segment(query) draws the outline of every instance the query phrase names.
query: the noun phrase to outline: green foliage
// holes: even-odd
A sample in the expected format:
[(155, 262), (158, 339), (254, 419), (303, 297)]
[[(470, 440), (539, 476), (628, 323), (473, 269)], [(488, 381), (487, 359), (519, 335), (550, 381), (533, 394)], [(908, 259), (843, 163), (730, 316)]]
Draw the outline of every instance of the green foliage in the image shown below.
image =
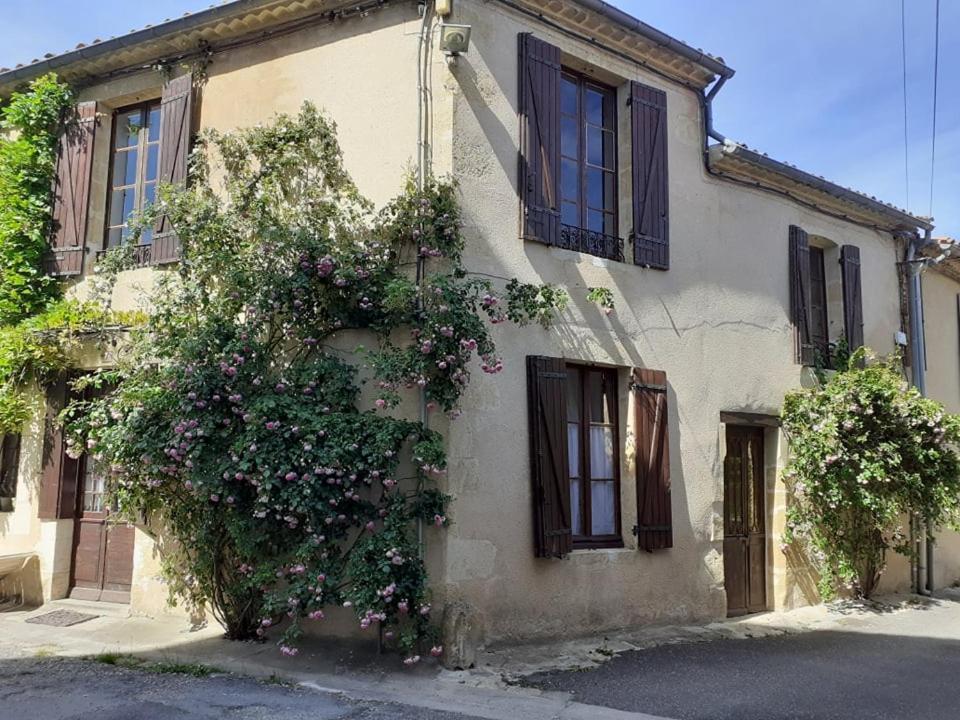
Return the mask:
[(14, 94), (0, 110), (0, 325), (10, 324), (39, 311), (59, 295), (59, 285), (54, 279), (44, 274), (42, 267), (43, 256), (48, 246), (51, 216), (51, 188), (54, 178), (57, 142), (62, 121), (72, 100), (68, 87), (58, 81), (54, 75), (45, 75), (33, 81), (26, 92)]
[[(502, 369), (488, 326), (505, 320), (543, 322), (565, 297), (557, 289), (510, 282), (499, 294), (489, 281), (467, 277), (460, 260), (463, 243), (455, 186), (432, 178), (420, 189), (410, 180), (399, 197), (377, 214), (343, 169), (333, 125), (308, 103), (296, 117), (279, 116), (272, 124), (225, 134), (205, 133), (193, 158), (190, 190), (160, 189), (160, 203), (145, 215), (167, 213), (182, 239), (184, 258), (178, 272), (159, 275), (148, 322), (132, 332), (130, 346), (116, 372), (86, 382), (118, 387), (110, 396), (74, 403), (66, 412), (70, 453), (89, 451), (111, 467), (120, 508), (131, 517), (154, 517), (172, 541), (164, 544), (164, 565), (174, 593), (192, 605), (208, 607), (233, 638), (263, 637), (271, 625), (282, 624), (281, 649), (292, 655), (304, 622), (321, 621), (331, 605), (352, 607), (362, 628), (383, 627), (386, 641), (404, 650), (409, 664), (432, 639), (427, 578), (412, 525), (425, 521), (435, 532), (447, 524), (446, 498), (436, 485), (447, 464), (440, 434), (387, 410), (422, 390), (430, 408), (456, 413), (474, 361), (488, 374)], [(358, 339), (372, 340), (373, 350), (348, 354)], [(222, 187), (214, 189), (210, 177), (224, 177)]]
[(141, 316), (134, 312), (113, 312), (96, 303), (71, 300), (61, 300), (52, 303), (38, 314), (21, 320), (17, 324), (0, 327), (0, 433), (19, 432), (29, 413), (23, 392), (33, 384), (46, 385), (71, 365), (71, 353), (78, 349), (84, 340), (105, 340), (112, 330), (141, 321)]
[(614, 309), (614, 297), (612, 292), (609, 288), (597, 287), (589, 287), (587, 294), (587, 301), (595, 303), (603, 309), (607, 315), (611, 314)]
[(872, 594), (884, 567), (887, 548), (907, 555), (912, 551), (903, 525), (914, 512), (932, 529), (957, 522), (960, 512), (960, 416), (948, 414), (938, 402), (923, 397), (903, 380), (896, 357), (864, 365), (865, 350), (860, 350), (851, 357), (846, 369), (839, 371), (819, 387), (789, 393), (784, 402), (783, 423), (790, 440), (791, 458), (784, 475), (791, 498), (788, 505), (786, 543), (800, 543), (821, 574), (820, 588), (822, 596), (830, 598), (845, 587), (864, 597)]

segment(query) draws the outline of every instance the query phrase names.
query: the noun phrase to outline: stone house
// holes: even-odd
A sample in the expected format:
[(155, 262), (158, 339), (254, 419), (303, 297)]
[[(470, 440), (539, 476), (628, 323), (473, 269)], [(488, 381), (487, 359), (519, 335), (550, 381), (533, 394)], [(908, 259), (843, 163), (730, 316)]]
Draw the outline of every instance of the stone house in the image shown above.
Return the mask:
[[(786, 494), (779, 476), (789, 450), (777, 419), (785, 392), (812, 382), (815, 363), (828, 364), (839, 342), (889, 353), (908, 340), (904, 263), (910, 245), (929, 247), (932, 222), (767, 157), (716, 132), (710, 102), (734, 71), (721, 60), (692, 48), (599, 0), (372, 0), (239, 0), (0, 73), (0, 96), (50, 69), (78, 88), (83, 131), (61, 161), (60, 229), (52, 240), (48, 269), (82, 297), (99, 251), (124, 241), (127, 217), (150, 200), (157, 182), (181, 181), (192, 132), (250, 126), (312, 100), (337, 122), (347, 167), (365, 195), (381, 205), (398, 191), (404, 169), (416, 163), (456, 179), (461, 188), (469, 270), (567, 288), (572, 300), (553, 330), (499, 327), (494, 332), (506, 369), (497, 376), (476, 378), (464, 399), (465, 417), (446, 426), (453, 526), (427, 540), (427, 558), (437, 603), (466, 614), (475, 639), (488, 643), (591, 633), (655, 622), (689, 622), (816, 602), (815, 583), (801, 561), (780, 550)], [(68, 596), (127, 602), (135, 613), (166, 612), (155, 545), (141, 527), (110, 523), (103, 502), (104, 478), (93, 462), (67, 460), (48, 416), (61, 400), (56, 389), (35, 398), (35, 416), (4, 454), (6, 498), (0, 508), (0, 567), (4, 589), (37, 601)], [(922, 276), (929, 394), (960, 411), (960, 339), (957, 334), (959, 277), (948, 261)], [(178, 258), (176, 244), (162, 227), (137, 253), (144, 267), (124, 274), (115, 292), (116, 307), (135, 307), (142, 288)], [(960, 578), (960, 543), (951, 534), (940, 540), (934, 575), (940, 585)], [(888, 590), (909, 588), (911, 568), (895, 561), (883, 581)], [(592, 286), (611, 289), (616, 309), (609, 315), (585, 298)], [(82, 366), (108, 366), (112, 358), (90, 351)]]

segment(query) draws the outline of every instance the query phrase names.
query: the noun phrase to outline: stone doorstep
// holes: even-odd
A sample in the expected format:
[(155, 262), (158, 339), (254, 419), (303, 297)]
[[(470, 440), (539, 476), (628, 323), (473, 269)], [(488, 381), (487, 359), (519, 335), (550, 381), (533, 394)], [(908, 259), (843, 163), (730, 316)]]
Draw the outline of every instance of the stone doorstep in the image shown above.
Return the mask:
[(459, 672), (442, 670), (435, 661), (428, 661), (411, 670), (402, 669), (395, 655), (376, 656), (375, 649), (336, 642), (332, 644), (308, 637), (296, 658), (283, 657), (273, 643), (234, 643), (223, 639), (219, 629), (208, 627), (196, 632), (188, 632), (183, 618), (102, 617), (67, 628), (52, 628), (24, 623), (25, 618), (38, 612), (34, 610), (0, 613), (0, 658), (43, 655), (73, 657), (88, 657), (107, 652), (130, 654), (149, 661), (167, 661), (204, 664), (221, 670), (263, 679), (279, 677), (320, 692), (333, 693), (358, 700), (389, 702), (495, 720), (624, 720), (668, 720), (662, 718), (573, 702), (569, 694), (508, 686), (494, 674), (471, 671)]

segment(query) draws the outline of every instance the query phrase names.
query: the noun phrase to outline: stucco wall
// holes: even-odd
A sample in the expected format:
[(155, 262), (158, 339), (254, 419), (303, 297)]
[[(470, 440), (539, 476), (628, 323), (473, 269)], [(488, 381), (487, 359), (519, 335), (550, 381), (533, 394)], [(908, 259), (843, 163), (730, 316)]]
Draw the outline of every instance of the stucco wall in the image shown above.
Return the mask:
[[(942, 402), (949, 412), (960, 412), (960, 301), (960, 283), (935, 270), (929, 269), (922, 276), (925, 335), (927, 347), (927, 369), (926, 374), (927, 392), (929, 396)], [(934, 557), (934, 584), (940, 587), (960, 582), (960, 533), (945, 530), (937, 538)]]
[[(804, 381), (795, 363), (788, 294), (788, 225), (797, 223), (824, 243), (859, 245), (863, 261), (865, 338), (879, 352), (890, 352), (899, 323), (894, 241), (888, 236), (805, 209), (785, 199), (707, 177), (701, 159), (701, 122), (696, 94), (589, 45), (543, 27), (499, 6), (468, 1), (456, 4), (455, 21), (473, 25), (473, 46), (452, 68), (454, 100), (453, 168), (461, 185), (468, 233), (466, 264), (471, 270), (533, 282), (552, 282), (568, 289), (572, 301), (555, 329), (497, 327), (496, 336), (506, 369), (496, 378), (476, 378), (463, 402), (467, 413), (451, 427), (450, 489), (455, 499), (447, 555), (447, 594), (475, 604), (490, 641), (582, 633), (649, 622), (723, 617), (722, 525), (723, 409), (777, 414), (785, 392)], [(618, 263), (518, 240), (517, 33), (529, 30), (562, 48), (565, 63), (621, 84), (634, 78), (667, 92), (671, 268), (668, 272), (642, 269), (629, 261)], [(625, 425), (621, 497), (624, 550), (575, 550), (565, 561), (533, 558), (526, 402), (525, 356), (534, 354), (667, 371), (669, 397), (674, 549), (652, 553), (638, 552), (630, 530), (636, 521), (633, 457), (633, 422), (625, 369), (620, 372), (621, 424)], [(767, 442), (770, 528), (770, 606), (785, 607), (811, 600), (809, 582), (788, 572), (776, 534), (782, 527), (782, 487), (776, 480), (776, 459), (785, 453), (783, 440), (774, 436)], [(607, 286), (615, 293), (616, 311), (609, 317), (585, 300), (586, 287)], [(621, 237), (629, 233), (630, 188), (620, 184)]]
[[(214, 128), (223, 131), (268, 122), (277, 113), (296, 113), (304, 101), (310, 100), (336, 121), (345, 164), (363, 194), (380, 206), (398, 193), (417, 156), (417, 40), (420, 24), (415, 3), (403, 3), (359, 17), (324, 23), (214, 55), (200, 94), (195, 118), (198, 129)], [(37, 396), (37, 414), (26, 431), (21, 462), (21, 480), (14, 513), (0, 513), (0, 554), (34, 551), (40, 556), (38, 581), (44, 598), (62, 597), (68, 592), (73, 521), (41, 522), (37, 517), (37, 496), (41, 459), (43, 399)], [(91, 274), (96, 252), (104, 248), (111, 138), (111, 115), (115, 109), (161, 96), (162, 75), (151, 70), (121, 76), (83, 89), (79, 100), (97, 100), (101, 117), (95, 141), (84, 269)], [(132, 611), (151, 615), (170, 611), (155, 544), (148, 534), (138, 529), (135, 539)], [(153, 282), (153, 269), (140, 269), (122, 273), (113, 291), (113, 306), (118, 309), (141, 309)], [(435, 143), (450, 142), (449, 104), (435, 108), (432, 135)], [(71, 281), (67, 294), (81, 298), (90, 295), (90, 280)], [(79, 364), (91, 368), (110, 362), (91, 351)], [(449, 152), (435, 159), (440, 173), (449, 167)], [(440, 54), (431, 63), (437, 71), (446, 69)]]

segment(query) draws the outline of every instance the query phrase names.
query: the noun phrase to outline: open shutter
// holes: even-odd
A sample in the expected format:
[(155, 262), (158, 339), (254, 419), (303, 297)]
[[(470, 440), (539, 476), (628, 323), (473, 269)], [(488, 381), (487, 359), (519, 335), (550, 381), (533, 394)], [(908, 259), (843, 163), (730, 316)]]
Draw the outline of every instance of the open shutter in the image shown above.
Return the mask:
[(529, 431), (531, 442), (531, 463), (535, 542), (536, 557), (562, 557), (572, 549), (570, 491), (566, 423), (566, 369), (563, 359), (527, 356)]
[(795, 360), (802, 365), (814, 365), (815, 355), (811, 332), (811, 295), (810, 272), (810, 252), (807, 232), (793, 224), (789, 228), (789, 257), (791, 320), (795, 329)]
[(664, 91), (649, 87), (637, 82), (632, 82), (630, 102), (631, 110), (632, 148), (633, 217), (634, 263), (656, 269), (669, 269), (668, 182), (666, 95)]
[[(188, 73), (171, 80), (164, 85), (161, 104), (159, 165), (158, 184), (182, 185), (186, 182), (188, 157), (192, 133), (193, 93), (192, 75)], [(180, 244), (168, 216), (161, 216), (155, 224), (151, 260), (154, 264), (174, 262), (180, 258)]]
[(66, 454), (62, 428), (57, 425), (56, 420), (59, 413), (66, 405), (68, 397), (68, 384), (66, 376), (62, 376), (47, 389), (47, 410), (45, 420), (43, 452), (43, 460), (39, 498), (38, 516), (42, 519), (61, 519), (74, 517), (76, 512), (79, 472), (79, 462)]
[(636, 432), (637, 518), (637, 526), (633, 529), (638, 538), (638, 548), (649, 551), (673, 547), (671, 498), (667, 386), (666, 372), (647, 369), (635, 369), (633, 373), (633, 390), (635, 394)]
[(19, 464), (21, 437), (20, 433), (8, 433), (3, 436), (0, 445), (0, 498), (12, 499), (16, 497), (17, 486), (19, 471)]
[(527, 33), (520, 33), (519, 38), (519, 87), (520, 155), (519, 186), (521, 217), (521, 237), (556, 246), (560, 239), (559, 177), (560, 163), (560, 118), (559, 95), (561, 70), (559, 49)]
[(840, 257), (843, 293), (844, 321), (845, 339), (851, 352), (863, 346), (864, 342), (860, 252), (858, 247), (851, 245), (843, 245), (841, 249)]
[(77, 105), (75, 115), (68, 120), (59, 144), (57, 164), (53, 192), (50, 250), (44, 258), (44, 271), (55, 276), (69, 276), (82, 274), (91, 179), (95, 131), (97, 125), (96, 102), (85, 102)]

